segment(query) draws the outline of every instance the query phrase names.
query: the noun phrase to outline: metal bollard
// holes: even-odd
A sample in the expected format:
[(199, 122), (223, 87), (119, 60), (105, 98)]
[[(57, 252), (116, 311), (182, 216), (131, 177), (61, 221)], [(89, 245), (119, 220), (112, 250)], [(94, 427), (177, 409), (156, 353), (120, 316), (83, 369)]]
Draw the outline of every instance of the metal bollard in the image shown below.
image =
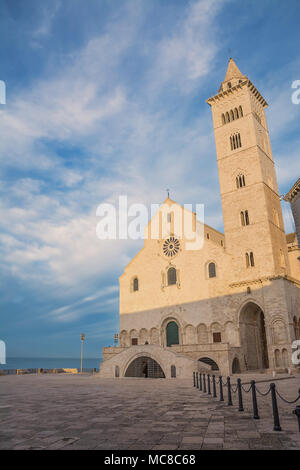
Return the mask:
[(200, 373), (200, 377), (199, 390), (202, 391), (202, 373)]
[(216, 386), (215, 375), (212, 376), (213, 384), (213, 397), (216, 398), (217, 396), (216, 390)]
[(256, 395), (255, 382), (253, 379), (251, 382), (252, 397), (253, 405), (253, 419), (260, 419), (258, 412), (257, 399)]
[(199, 383), (198, 372), (196, 372), (196, 386), (197, 390), (199, 387)]
[(237, 379), (238, 398), (239, 402), (239, 407), (238, 411), (242, 412), (243, 411), (244, 411), (242, 395), (242, 390), (241, 379)]
[(220, 400), (218, 401), (224, 401), (223, 390), (222, 376), (219, 377), (220, 394)]
[(211, 395), (211, 389), (210, 378), (210, 374), (208, 374), (207, 377), (208, 392), (209, 395)]
[(232, 406), (233, 405), (232, 401), (231, 388), (230, 378), (228, 375), (227, 379), (227, 383), (228, 397), (228, 406)]
[(280, 431), (283, 429), (281, 429), (279, 416), (277, 403), (276, 390), (276, 385), (273, 383), (270, 384), (270, 385), (272, 401), (272, 405), (274, 422), (274, 431)]
[[(295, 410), (293, 412), (296, 416), (298, 419), (299, 431), (300, 433), (300, 405), (297, 405)], [(300, 391), (299, 389), (299, 393), (300, 395)]]
[(193, 372), (193, 382), (195, 388), (196, 385), (195, 372)]
[(203, 376), (203, 392), (206, 393), (206, 377), (204, 373)]

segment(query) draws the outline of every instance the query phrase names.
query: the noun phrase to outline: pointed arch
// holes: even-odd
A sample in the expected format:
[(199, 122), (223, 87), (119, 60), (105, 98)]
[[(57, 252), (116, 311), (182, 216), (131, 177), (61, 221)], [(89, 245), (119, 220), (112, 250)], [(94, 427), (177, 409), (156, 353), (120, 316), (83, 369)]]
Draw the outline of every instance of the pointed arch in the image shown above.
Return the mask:
[(177, 272), (175, 267), (170, 267), (167, 272), (167, 274), (168, 286), (172, 285), (176, 285), (177, 281)]

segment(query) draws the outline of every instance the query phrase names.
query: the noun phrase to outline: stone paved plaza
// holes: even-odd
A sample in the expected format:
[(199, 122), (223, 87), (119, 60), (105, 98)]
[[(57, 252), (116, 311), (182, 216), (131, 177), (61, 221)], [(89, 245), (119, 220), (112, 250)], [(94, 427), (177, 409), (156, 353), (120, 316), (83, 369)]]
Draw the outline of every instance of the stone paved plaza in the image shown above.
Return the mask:
[[(90, 375), (44, 375), (4, 376), (0, 378), (0, 449), (55, 449), (156, 450), (241, 449), (300, 449), (300, 435), (296, 418), (292, 413), (296, 405), (285, 405), (279, 402), (282, 432), (274, 432), (272, 418), (270, 395), (265, 398), (258, 396), (260, 420), (253, 420), (251, 416), (251, 398), (249, 393), (245, 398), (245, 413), (237, 412), (237, 396), (233, 395), (233, 408), (226, 405), (226, 390), (224, 404), (192, 387), (192, 382), (170, 379), (103, 379)], [(276, 381), (276, 385), (283, 396), (291, 400), (296, 397), (300, 386), (300, 376)], [(263, 382), (256, 385), (263, 392), (269, 388), (269, 383)], [(251, 378), (263, 380), (268, 378), (262, 376), (241, 377), (245, 383)]]

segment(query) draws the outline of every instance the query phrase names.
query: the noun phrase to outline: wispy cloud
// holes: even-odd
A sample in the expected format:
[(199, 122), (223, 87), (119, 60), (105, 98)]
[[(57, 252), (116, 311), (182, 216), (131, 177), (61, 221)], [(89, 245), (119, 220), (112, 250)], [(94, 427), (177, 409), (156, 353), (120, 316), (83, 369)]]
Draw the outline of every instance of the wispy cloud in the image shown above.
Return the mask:
[[(107, 308), (114, 304), (116, 304), (118, 299), (117, 293), (118, 289), (118, 286), (108, 286), (94, 294), (72, 303), (72, 304), (57, 308), (51, 311), (46, 315), (50, 320), (58, 322), (71, 322), (77, 319), (91, 314), (95, 315), (96, 314), (98, 315), (102, 313), (107, 311)], [(96, 302), (100, 300), (101, 298), (101, 302)]]

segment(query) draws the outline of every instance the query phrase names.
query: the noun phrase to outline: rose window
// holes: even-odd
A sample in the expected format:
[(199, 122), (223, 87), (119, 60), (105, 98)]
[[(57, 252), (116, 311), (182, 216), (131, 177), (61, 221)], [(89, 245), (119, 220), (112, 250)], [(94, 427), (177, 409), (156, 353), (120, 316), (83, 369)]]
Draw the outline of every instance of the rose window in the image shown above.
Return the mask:
[(179, 240), (173, 237), (171, 237), (164, 241), (163, 246), (163, 252), (165, 256), (172, 257), (176, 255), (179, 252), (180, 246)]

